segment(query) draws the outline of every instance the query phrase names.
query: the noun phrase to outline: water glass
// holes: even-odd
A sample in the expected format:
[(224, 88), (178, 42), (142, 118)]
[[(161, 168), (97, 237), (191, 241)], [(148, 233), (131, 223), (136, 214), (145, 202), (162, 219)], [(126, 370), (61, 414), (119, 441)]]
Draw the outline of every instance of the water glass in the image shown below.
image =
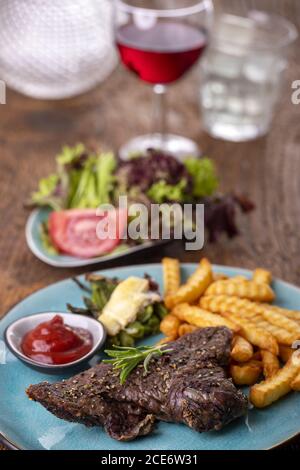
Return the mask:
[(246, 141), (265, 134), (269, 130), (280, 93), (283, 73), (287, 66), (289, 46), (297, 37), (297, 30), (292, 24), (282, 17), (255, 10), (250, 12), (246, 18), (227, 14), (222, 14), (216, 22), (213, 40), (201, 64), (201, 78), (200, 101), (203, 117), (204, 127), (212, 136), (232, 141)]

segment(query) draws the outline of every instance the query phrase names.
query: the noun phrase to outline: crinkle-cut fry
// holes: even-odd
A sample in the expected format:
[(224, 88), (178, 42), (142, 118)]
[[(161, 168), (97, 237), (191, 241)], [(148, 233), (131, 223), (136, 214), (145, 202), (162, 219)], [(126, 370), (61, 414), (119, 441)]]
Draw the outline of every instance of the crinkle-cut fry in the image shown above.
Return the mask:
[(178, 331), (179, 337), (184, 336), (186, 334), (192, 333), (194, 331), (198, 329), (198, 327), (187, 323), (184, 323), (180, 325)]
[(279, 356), (282, 362), (284, 363), (288, 362), (292, 355), (294, 351), (291, 347), (281, 344), (279, 346)]
[(223, 295), (234, 296), (262, 302), (270, 302), (274, 300), (275, 296), (274, 292), (269, 285), (257, 283), (253, 281), (242, 281), (238, 282), (230, 279), (228, 280), (223, 280), (217, 281), (211, 284), (205, 291), (205, 295)]
[(175, 294), (169, 297), (169, 304), (172, 306), (182, 303), (188, 302), (189, 303), (195, 302), (203, 293), (212, 282), (212, 268), (210, 263), (207, 259), (203, 258), (200, 262), (195, 272), (190, 276), (185, 284), (181, 286)]
[(258, 380), (262, 372), (262, 366), (260, 362), (256, 361), (251, 361), (241, 364), (231, 364), (229, 371), (234, 383), (237, 385), (246, 385), (250, 386), (255, 384)]
[(248, 280), (245, 276), (239, 275), (235, 275), (237, 276), (232, 277), (229, 279), (230, 281), (239, 282), (243, 282)]
[(265, 320), (274, 325), (280, 328), (282, 328), (289, 331), (298, 338), (300, 338), (300, 326), (298, 323), (283, 315), (279, 312), (275, 310), (265, 307), (265, 308), (261, 310), (261, 314), (265, 319)]
[(263, 372), (265, 379), (270, 378), (276, 374), (280, 368), (280, 364), (278, 358), (273, 354), (269, 351), (263, 350), (261, 350), (261, 355), (263, 367)]
[(284, 367), (277, 372), (274, 376), (260, 383), (253, 386), (250, 391), (250, 400), (255, 407), (262, 408), (270, 405), (277, 400), (288, 393), (292, 390), (291, 384), (300, 372), (300, 365), (299, 354), (295, 355), (297, 353), (294, 353)]
[(212, 281), (225, 280), (229, 278), (226, 274), (222, 273), (213, 273), (213, 277)]
[(180, 264), (178, 259), (165, 257), (162, 261), (164, 291), (165, 301), (166, 306), (169, 307), (169, 297), (175, 294), (178, 290), (180, 286)]
[(259, 283), (264, 283), (270, 285), (272, 281), (272, 276), (271, 272), (261, 268), (258, 268), (254, 270), (253, 275), (253, 281)]
[(252, 319), (252, 320), (256, 325), (272, 334), (280, 344), (283, 344), (289, 346), (293, 344), (298, 338), (298, 336), (284, 329), (274, 325), (268, 322), (262, 317), (258, 315), (257, 316)]
[(178, 336), (178, 329), (181, 323), (179, 319), (175, 316), (171, 314), (167, 314), (163, 319), (160, 324), (160, 331), (168, 337), (172, 337), (176, 339)]
[(300, 325), (300, 311), (292, 310), (273, 305), (266, 304), (262, 304), (263, 307), (267, 307), (271, 310), (273, 310), (299, 323)]
[(256, 326), (255, 324), (239, 315), (226, 312), (222, 312), (221, 315), (233, 322), (237, 323), (241, 327), (240, 335), (242, 336), (254, 345), (262, 349), (266, 349), (276, 355), (278, 355), (279, 351), (278, 344), (276, 340), (273, 335), (266, 331)]
[(185, 303), (186, 304), (179, 304), (172, 310), (172, 314), (174, 315), (182, 321), (198, 327), (208, 327), (225, 326), (234, 331), (237, 332), (241, 329), (239, 327), (236, 323), (221, 316), (204, 310), (196, 306), (191, 306)]
[(297, 391), (299, 392), (300, 390), (300, 372), (293, 380), (291, 384), (291, 386), (292, 390)]
[(239, 335), (235, 335), (232, 342), (231, 357), (237, 362), (247, 362), (253, 357), (253, 353), (254, 353), (252, 344), (247, 341), (246, 339)]
[(266, 308), (269, 304), (261, 304), (245, 299), (232, 296), (219, 295), (217, 296), (203, 296), (200, 300), (200, 306), (203, 308), (216, 313), (226, 312), (239, 314), (255, 323), (259, 327), (266, 330), (274, 336), (280, 344), (291, 345), (298, 339), (297, 335), (287, 330), (274, 325), (268, 322), (261, 314), (262, 310)]

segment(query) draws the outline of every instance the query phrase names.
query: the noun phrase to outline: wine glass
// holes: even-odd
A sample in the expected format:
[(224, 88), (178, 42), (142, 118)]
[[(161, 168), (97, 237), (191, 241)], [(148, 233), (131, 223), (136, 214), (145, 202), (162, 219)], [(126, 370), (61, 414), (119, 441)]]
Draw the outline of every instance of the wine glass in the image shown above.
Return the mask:
[(119, 154), (122, 159), (129, 159), (133, 154), (144, 153), (149, 149), (156, 149), (169, 152), (181, 158), (187, 155), (198, 154), (199, 149), (196, 143), (185, 137), (169, 134), (167, 130), (165, 97), (168, 85), (180, 79), (198, 60), (208, 44), (208, 37), (212, 22), (212, 16), (213, 8), (211, 0), (115, 0), (114, 21), (115, 40), (123, 63), (142, 80), (153, 86), (155, 100), (153, 133), (133, 138), (120, 148)]

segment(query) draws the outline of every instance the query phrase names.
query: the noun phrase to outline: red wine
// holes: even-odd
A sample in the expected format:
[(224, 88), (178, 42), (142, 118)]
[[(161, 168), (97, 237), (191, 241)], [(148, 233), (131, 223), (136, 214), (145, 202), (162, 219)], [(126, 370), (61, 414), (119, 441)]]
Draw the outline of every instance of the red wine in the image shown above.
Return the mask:
[(188, 24), (177, 22), (161, 22), (148, 29), (139, 29), (134, 23), (119, 27), (116, 37), (117, 44), (123, 63), (143, 80), (150, 83), (159, 84), (163, 84), (172, 82), (180, 78), (188, 69), (194, 65), (204, 50), (207, 44), (207, 36), (205, 31)]

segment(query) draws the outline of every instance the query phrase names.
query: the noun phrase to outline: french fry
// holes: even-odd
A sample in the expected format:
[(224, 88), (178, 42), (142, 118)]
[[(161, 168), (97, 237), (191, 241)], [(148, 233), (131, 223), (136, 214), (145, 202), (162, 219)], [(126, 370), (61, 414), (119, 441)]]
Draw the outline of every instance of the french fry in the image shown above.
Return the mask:
[[(283, 315), (299, 323), (300, 323), (300, 311), (293, 310), (289, 310), (284, 308), (273, 305), (272, 306), (267, 304), (268, 308), (282, 314)], [(266, 306), (265, 304), (264, 306)]]
[(273, 309), (268, 309), (270, 308), (266, 307), (265, 308), (261, 310), (261, 313), (264, 318), (270, 323), (278, 327), (289, 331), (294, 334), (297, 338), (300, 338), (300, 326), (298, 323), (283, 315), (279, 312)]
[(230, 277), (230, 281), (238, 282), (242, 282), (247, 281), (247, 278), (245, 276), (239, 275), (237, 275), (235, 276), (231, 278)]
[(234, 331), (238, 332), (240, 328), (236, 323), (223, 317), (219, 315), (208, 312), (196, 306), (191, 306), (188, 304), (179, 304), (172, 310), (172, 314), (180, 320), (188, 323), (195, 326), (200, 327), (208, 327), (225, 326)]
[(259, 301), (264, 302), (270, 302), (274, 300), (275, 296), (274, 292), (269, 285), (257, 283), (253, 281), (242, 281), (238, 282), (230, 280), (221, 280), (212, 283), (205, 291), (205, 295), (221, 295), (234, 296), (251, 300)]
[(241, 327), (240, 335), (242, 336), (254, 345), (262, 349), (266, 349), (276, 355), (278, 355), (279, 351), (278, 344), (276, 340), (273, 335), (266, 331), (258, 327), (253, 323), (251, 321), (247, 320), (240, 315), (226, 312), (227, 313), (223, 312), (221, 315), (233, 322), (237, 323)]
[(261, 350), (256, 350), (258, 351), (254, 352), (252, 359), (253, 360), (261, 361)]
[(257, 382), (262, 372), (262, 366), (260, 362), (256, 361), (250, 361), (243, 364), (230, 364), (230, 374), (233, 380), (236, 385), (246, 385), (251, 386)]
[(280, 344), (279, 347), (279, 356), (283, 363), (284, 363), (288, 362), (292, 355), (294, 351), (291, 347)]
[(169, 300), (170, 296), (173, 296), (178, 290), (180, 286), (180, 265), (179, 260), (173, 258), (169, 258), (165, 257), (162, 261), (163, 277), (164, 291), (165, 303), (168, 308), (170, 308), (170, 304)]
[(179, 326), (178, 331), (179, 337), (184, 336), (186, 334), (192, 333), (194, 331), (198, 329), (198, 327), (193, 325), (191, 325), (187, 323), (184, 323)]
[(182, 285), (174, 295), (169, 296), (169, 305), (172, 306), (183, 303), (191, 303), (197, 300), (203, 293), (212, 282), (212, 270), (211, 265), (208, 260), (204, 258), (200, 261), (199, 265), (194, 273), (187, 280), (186, 284)]
[(267, 284), (270, 285), (272, 281), (272, 276), (271, 272), (261, 268), (258, 268), (254, 270), (253, 277), (253, 281), (257, 283)]
[(274, 336), (280, 344), (291, 345), (299, 338), (295, 333), (279, 327), (270, 323), (263, 317), (261, 312), (270, 307), (266, 304), (261, 304), (245, 299), (237, 298), (239, 297), (221, 295), (215, 296), (205, 296), (200, 299), (200, 306), (203, 308), (216, 313), (226, 312), (239, 314), (254, 323), (260, 328), (264, 329)]
[(248, 362), (253, 356), (253, 346), (246, 339), (241, 336), (237, 335), (235, 335), (232, 342), (231, 357), (237, 362)]
[(262, 408), (268, 406), (292, 390), (291, 384), (300, 372), (300, 365), (299, 354), (297, 357), (294, 353), (284, 367), (277, 372), (274, 376), (260, 383), (253, 386), (250, 391), (250, 400), (255, 407)]
[(263, 317), (257, 316), (252, 319), (252, 320), (257, 326), (263, 329), (264, 329), (270, 333), (275, 337), (278, 342), (278, 343), (289, 346), (293, 344), (297, 339), (298, 337), (289, 331), (269, 323)]
[(292, 390), (297, 391), (299, 392), (300, 390), (300, 372), (293, 380), (291, 383), (291, 386)]
[(175, 316), (171, 314), (167, 314), (163, 319), (160, 324), (160, 331), (168, 337), (172, 337), (176, 339), (178, 336), (178, 329), (181, 323), (179, 319)]
[(277, 373), (280, 368), (279, 360), (278, 360), (277, 356), (276, 356), (269, 351), (263, 350), (261, 350), (261, 355), (263, 367), (263, 373), (265, 378), (267, 379), (272, 377)]

